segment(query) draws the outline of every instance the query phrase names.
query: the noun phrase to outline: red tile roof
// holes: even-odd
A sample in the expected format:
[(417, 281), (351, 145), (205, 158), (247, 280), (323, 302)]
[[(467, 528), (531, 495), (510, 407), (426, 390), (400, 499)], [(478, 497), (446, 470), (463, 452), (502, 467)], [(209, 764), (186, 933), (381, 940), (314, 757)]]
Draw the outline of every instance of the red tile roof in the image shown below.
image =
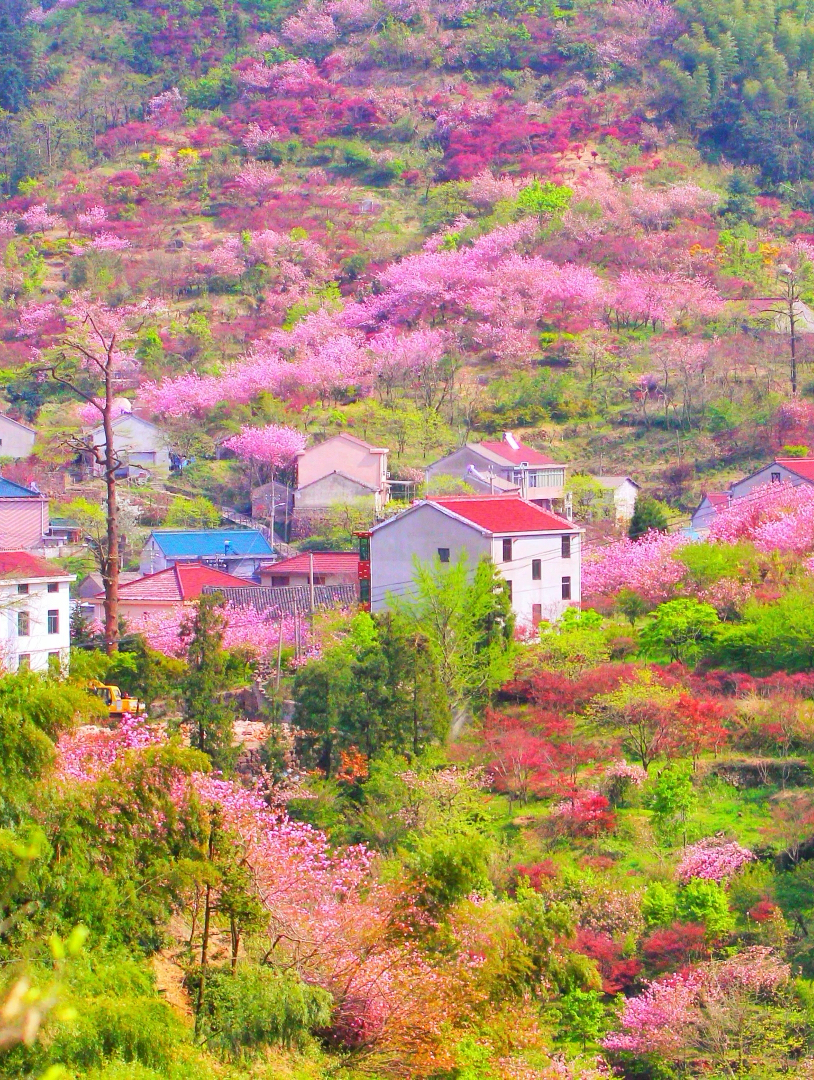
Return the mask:
[(449, 511), (494, 534), (534, 533), (547, 531), (578, 532), (578, 528), (572, 523), (559, 516), (515, 495), (497, 495), (493, 496), (453, 496), (426, 500), (431, 505), (435, 505)]
[(556, 464), (552, 458), (520, 442), (519, 447), (516, 451), (504, 440), (499, 441), (484, 441), (479, 444), (513, 465), (520, 465), (523, 461), (531, 465), (545, 465)]
[(721, 506), (728, 506), (730, 500), (730, 496), (729, 492), (709, 492), (705, 494), (706, 498), (713, 507), (717, 508)]
[[(174, 565), (164, 570), (121, 584), (119, 591), (120, 601), (145, 602), (181, 603), (196, 599), (200, 596), (204, 585), (227, 587), (246, 587), (246, 581), (233, 575), (195, 563)], [(99, 593), (92, 599), (100, 599), (105, 594)]]
[(73, 576), (49, 560), (41, 558), (23, 550), (0, 551), (0, 577), (12, 580), (30, 578), (55, 578), (68, 579)]
[[(323, 574), (342, 573), (358, 576), (359, 558), (357, 552), (313, 552), (313, 564), (315, 573)], [(265, 573), (281, 574), (300, 573), (309, 573), (310, 563), (310, 553), (302, 553), (274, 563), (266, 563), (261, 566), (261, 571)]]
[(785, 458), (783, 459), (777, 458), (776, 463), (801, 476), (808, 480), (814, 481), (814, 458)]

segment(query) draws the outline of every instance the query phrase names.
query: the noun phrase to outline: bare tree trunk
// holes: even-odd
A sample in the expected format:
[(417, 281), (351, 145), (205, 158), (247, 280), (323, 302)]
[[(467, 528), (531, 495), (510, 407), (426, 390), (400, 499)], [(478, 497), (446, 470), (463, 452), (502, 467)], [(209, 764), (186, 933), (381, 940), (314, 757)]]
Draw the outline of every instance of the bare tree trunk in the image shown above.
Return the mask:
[(119, 538), (116, 471), (119, 463), (114, 447), (113, 416), (112, 353), (114, 347), (112, 343), (108, 351), (108, 361), (105, 372), (105, 400), (103, 412), (103, 424), (105, 436), (104, 468), (107, 493), (107, 551), (104, 580), (105, 588), (105, 645), (108, 655), (118, 650), (119, 566)]

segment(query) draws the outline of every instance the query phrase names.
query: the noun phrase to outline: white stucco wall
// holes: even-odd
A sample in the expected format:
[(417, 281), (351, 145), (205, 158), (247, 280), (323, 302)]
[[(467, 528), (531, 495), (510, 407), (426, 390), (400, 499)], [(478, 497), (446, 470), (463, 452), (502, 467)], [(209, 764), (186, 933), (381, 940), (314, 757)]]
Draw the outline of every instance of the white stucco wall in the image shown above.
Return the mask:
[(17, 459), (27, 457), (32, 454), (37, 432), (17, 423), (7, 416), (0, 414), (0, 457), (9, 457)]
[(380, 611), (387, 607), (387, 595), (392, 592), (396, 596), (408, 595), (413, 591), (414, 559), (429, 563), (437, 557), (439, 547), (450, 548), (450, 564), (455, 562), (465, 550), (473, 570), (481, 557), (491, 553), (490, 538), (480, 530), (449, 517), (431, 506), (421, 505), (388, 522), (384, 527), (373, 531), (371, 538), (371, 610)]
[[(156, 426), (138, 417), (127, 414), (119, 417), (114, 423), (114, 448), (121, 457), (123, 462), (164, 473), (169, 472), (170, 466), (169, 451), (164, 433)], [(100, 426), (94, 430), (92, 437), (96, 446), (105, 447), (104, 429)]]
[(749, 495), (756, 488), (773, 482), (771, 474), (779, 474), (779, 483), (789, 483), (796, 487), (809, 482), (781, 465), (773, 463), (753, 475), (733, 484), (730, 489), (733, 501)]
[[(68, 665), (70, 648), (70, 610), (69, 581), (72, 577), (56, 582), (57, 592), (48, 593), (46, 580), (28, 580), (29, 594), (19, 594), (17, 581), (12, 582), (4, 581), (0, 586), (0, 655), (4, 667), (12, 671), (18, 668), (20, 655), (29, 655), (31, 669), (35, 671), (47, 671), (49, 654), (58, 654), (63, 668)], [(18, 632), (18, 613), (23, 611), (29, 614), (30, 633), (22, 637)], [(58, 611), (58, 633), (48, 634), (48, 610)]]
[[(562, 559), (562, 534), (547, 534), (514, 536), (512, 544), (512, 561), (503, 563), (503, 536), (495, 536), (492, 542), (491, 554), (499, 573), (512, 584), (512, 606), (519, 623), (527, 624), (533, 621), (535, 604), (540, 607), (539, 615), (545, 620), (557, 619), (568, 607), (579, 603), (581, 596), (581, 535), (571, 534), (571, 557)], [(571, 580), (571, 600), (562, 600), (562, 580), (568, 576)], [(541, 580), (533, 580), (533, 560), (540, 560)]]

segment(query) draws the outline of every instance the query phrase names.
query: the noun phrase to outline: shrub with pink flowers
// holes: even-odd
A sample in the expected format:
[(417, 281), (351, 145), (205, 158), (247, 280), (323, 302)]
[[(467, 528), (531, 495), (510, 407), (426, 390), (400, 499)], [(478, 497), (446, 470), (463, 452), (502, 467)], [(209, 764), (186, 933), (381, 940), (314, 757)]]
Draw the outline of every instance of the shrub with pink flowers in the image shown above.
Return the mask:
[(755, 858), (754, 854), (734, 841), (719, 837), (710, 837), (702, 840), (686, 848), (677, 870), (678, 881), (686, 882), (693, 878), (702, 878), (722, 882), (728, 880)]

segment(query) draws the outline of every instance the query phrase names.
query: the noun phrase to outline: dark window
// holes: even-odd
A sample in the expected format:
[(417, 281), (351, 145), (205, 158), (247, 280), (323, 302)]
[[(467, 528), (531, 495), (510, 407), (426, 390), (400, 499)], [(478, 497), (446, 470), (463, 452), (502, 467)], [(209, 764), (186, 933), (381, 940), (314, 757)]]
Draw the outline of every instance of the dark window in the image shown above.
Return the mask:
[(18, 658), (18, 670), (30, 670), (30, 654), (20, 654)]
[(370, 537), (359, 537), (359, 560), (365, 562), (370, 562)]
[(59, 610), (53, 609), (48, 611), (47, 616), (47, 630), (48, 634), (57, 634), (59, 631)]
[(26, 582), (26, 584), (18, 584), (17, 589), (18, 594), (29, 594), (29, 586)]
[(502, 542), (502, 561), (505, 562), (512, 561), (512, 538), (504, 538)]
[(532, 580), (537, 581), (541, 581), (541, 559), (533, 559), (531, 564), (532, 572)]
[(563, 559), (571, 559), (571, 535), (564, 535), (561, 539), (561, 555)]
[(532, 622), (535, 627), (539, 625), (542, 620), (542, 604), (532, 604)]
[(438, 547), (438, 556), (441, 563), (449, 563), (450, 559), (450, 549), (446, 547)]
[(506, 583), (508, 595), (510, 602), (513, 598), (513, 592), (512, 581), (508, 580), (507, 579)]
[(278, 587), (287, 587), (290, 583), (290, 577), (286, 575), (272, 575), (271, 580), (271, 587), (277, 588)]
[(363, 604), (370, 604), (370, 579), (363, 578), (359, 580), (360, 600)]
[(562, 577), (562, 600), (571, 600), (571, 577)]
[(778, 470), (778, 472), (771, 472), (771, 483), (781, 483), (781, 474)]
[(17, 613), (17, 631), (19, 636), (30, 636), (30, 620), (29, 613), (25, 611), (21, 611)]
[(47, 586), (47, 593), (57, 593), (59, 590), (59, 584), (56, 582), (49, 582)]

